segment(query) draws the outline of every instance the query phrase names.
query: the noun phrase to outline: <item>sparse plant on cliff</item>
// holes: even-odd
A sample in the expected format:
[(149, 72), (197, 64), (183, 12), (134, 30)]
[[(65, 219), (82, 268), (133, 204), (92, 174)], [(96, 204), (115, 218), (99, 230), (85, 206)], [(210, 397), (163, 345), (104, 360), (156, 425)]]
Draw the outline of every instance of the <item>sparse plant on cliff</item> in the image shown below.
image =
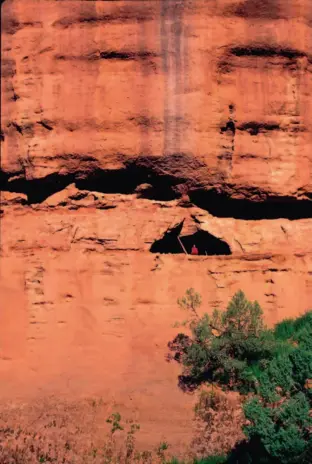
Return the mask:
[(200, 294), (196, 292), (193, 288), (191, 288), (187, 290), (185, 296), (179, 299), (178, 298), (178, 303), (181, 308), (188, 311), (190, 314), (192, 318), (198, 319), (198, 315), (197, 310), (201, 305), (202, 300)]
[(169, 448), (169, 444), (168, 443), (164, 441), (159, 444), (156, 451), (156, 455), (157, 455), (159, 459), (162, 464), (166, 464), (166, 457), (165, 453), (168, 449)]
[(106, 422), (112, 424), (111, 432), (112, 436), (117, 430), (123, 430), (123, 428), (120, 423), (121, 419), (121, 415), (117, 412), (118, 413), (113, 413), (107, 418)]

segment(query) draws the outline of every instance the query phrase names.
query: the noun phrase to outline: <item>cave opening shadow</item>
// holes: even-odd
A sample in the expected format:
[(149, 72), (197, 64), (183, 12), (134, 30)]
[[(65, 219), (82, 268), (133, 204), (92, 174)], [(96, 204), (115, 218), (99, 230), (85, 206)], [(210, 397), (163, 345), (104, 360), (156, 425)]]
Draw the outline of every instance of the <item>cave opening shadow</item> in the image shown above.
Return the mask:
[(151, 186), (148, 190), (141, 193), (140, 197), (161, 201), (170, 201), (180, 197), (174, 190), (175, 182), (170, 176), (166, 175), (158, 176), (151, 169), (137, 167), (134, 165), (130, 165), (124, 168), (113, 170), (103, 170), (99, 169), (93, 172), (85, 178), (76, 179), (76, 187), (82, 190), (95, 191), (110, 194), (132, 194), (136, 192), (136, 188), (143, 184), (147, 184)]
[[(231, 255), (232, 253), (228, 244), (222, 240), (205, 231), (198, 231), (191, 235), (179, 237), (188, 254), (190, 254), (194, 244), (198, 250), (198, 255)], [(149, 250), (153, 253), (170, 254), (184, 254), (184, 251), (178, 239), (178, 234), (172, 231), (165, 234), (163, 238), (154, 242)]]
[(312, 199), (296, 199), (288, 197), (280, 198), (272, 198), (258, 202), (247, 199), (235, 199), (224, 193), (220, 193), (213, 189), (209, 191), (197, 190), (189, 193), (190, 199), (193, 204), (202, 209), (207, 211), (211, 214), (216, 217), (224, 218), (229, 217), (244, 220), (270, 220), (283, 218), (291, 220), (294, 220), (312, 217)]
[(24, 178), (14, 180), (10, 182), (7, 180), (5, 185), (0, 185), (0, 189), (3, 190), (18, 193), (22, 193), (26, 195), (28, 204), (37, 204), (41, 203), (54, 194), (64, 189), (74, 181), (73, 175), (60, 175), (56, 173), (48, 174), (45, 178), (40, 178), (31, 180), (27, 180)]

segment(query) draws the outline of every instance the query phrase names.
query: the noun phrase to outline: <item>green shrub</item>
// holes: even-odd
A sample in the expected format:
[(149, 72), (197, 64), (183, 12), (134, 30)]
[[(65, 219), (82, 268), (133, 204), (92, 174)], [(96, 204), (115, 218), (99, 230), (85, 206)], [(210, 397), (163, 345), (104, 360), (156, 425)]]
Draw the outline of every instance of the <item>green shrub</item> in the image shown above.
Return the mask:
[[(180, 334), (169, 346), (172, 351), (179, 352), (179, 359), (184, 368), (182, 379), (192, 385), (198, 385), (203, 382), (215, 382), (228, 389), (238, 390), (244, 394), (252, 394), (244, 404), (244, 411), (248, 424), (244, 430), (249, 440), (233, 453), (227, 462), (295, 463), (309, 459), (312, 453), (312, 420), (310, 413), (312, 406), (312, 310), (297, 319), (289, 319), (277, 324), (273, 330), (267, 329), (263, 322), (261, 308), (257, 302), (249, 302), (242, 291), (236, 293), (224, 312), (215, 310), (212, 316), (205, 314), (201, 317), (197, 314), (201, 303), (201, 297), (191, 288), (179, 304), (190, 313), (189, 325), (191, 336)], [(248, 443), (258, 448), (256, 456), (249, 447)]]
[(274, 331), (274, 336), (278, 339), (285, 341), (291, 339), (294, 334), (296, 330), (295, 326), (294, 321), (293, 319), (286, 319), (276, 325)]
[(199, 460), (195, 460), (194, 463), (195, 464), (225, 464), (226, 462), (226, 457), (224, 456), (213, 456), (205, 458)]
[[(194, 464), (225, 464), (227, 458), (224, 456), (211, 456), (209, 457), (200, 459), (196, 459), (191, 463)], [(177, 460), (179, 459), (174, 458), (169, 461), (166, 462), (166, 464), (185, 464), (187, 463)]]
[(254, 398), (246, 402), (244, 406), (244, 410), (246, 417), (251, 423), (245, 429), (248, 438), (259, 437), (265, 448), (273, 458), (277, 459), (282, 463), (291, 463), (307, 449), (308, 441), (308, 430), (312, 425), (312, 421), (309, 415), (310, 404), (303, 393), (299, 393), (274, 408), (265, 406), (258, 398)]
[(178, 301), (180, 305), (190, 313), (189, 325), (192, 335), (186, 344), (183, 334), (179, 334), (174, 341), (169, 344), (171, 350), (175, 351), (175, 358), (179, 357), (184, 367), (184, 376), (193, 377), (195, 382), (201, 379), (212, 380), (224, 385), (230, 385), (243, 390), (257, 383), (260, 372), (255, 376), (259, 362), (272, 359), (277, 348), (277, 344), (271, 331), (265, 329), (262, 318), (262, 310), (257, 302), (249, 302), (240, 290), (233, 298), (225, 312), (215, 310), (212, 317), (205, 313), (201, 318), (197, 313), (201, 300), (197, 293), (190, 289), (184, 298)]

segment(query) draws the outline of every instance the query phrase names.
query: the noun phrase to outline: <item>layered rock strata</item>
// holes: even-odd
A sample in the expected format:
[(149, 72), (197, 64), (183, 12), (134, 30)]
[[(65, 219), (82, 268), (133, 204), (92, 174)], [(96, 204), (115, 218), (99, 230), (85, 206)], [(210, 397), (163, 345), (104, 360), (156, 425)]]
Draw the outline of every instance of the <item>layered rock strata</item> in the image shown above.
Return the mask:
[[(174, 323), (184, 318), (175, 302), (189, 286), (203, 294), (203, 309), (224, 308), (235, 291), (242, 288), (250, 299), (259, 299), (268, 325), (309, 310), (312, 293), (312, 36), (312, 11), (309, 0), (213, 0), (137, 0), (129, 1), (75, 0), (8, 0), (2, 3), (1, 84), (1, 222), (0, 399), (28, 401), (53, 395), (70, 399), (87, 396), (104, 398), (128, 415), (139, 417), (146, 445), (166, 438), (178, 450), (189, 440), (193, 399), (177, 389), (178, 367), (165, 362), (167, 342), (177, 333)], [(201, 255), (186, 256), (195, 242)]]

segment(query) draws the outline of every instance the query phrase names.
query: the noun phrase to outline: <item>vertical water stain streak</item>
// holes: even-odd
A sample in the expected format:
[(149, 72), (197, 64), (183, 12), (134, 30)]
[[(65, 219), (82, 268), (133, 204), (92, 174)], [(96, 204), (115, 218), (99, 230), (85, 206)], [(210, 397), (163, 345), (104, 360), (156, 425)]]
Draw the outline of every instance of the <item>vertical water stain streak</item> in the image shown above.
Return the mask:
[[(149, 79), (149, 71), (147, 70), (147, 66), (142, 59), (141, 62), (141, 86), (140, 84), (138, 99), (139, 97), (139, 103), (138, 108), (141, 108), (139, 124), (140, 130), (140, 155), (144, 155), (149, 154), (149, 126), (148, 121), (149, 121), (148, 98), (147, 92), (148, 86), (146, 81)], [(138, 21), (139, 33), (139, 45), (138, 43), (139, 52), (143, 55), (146, 51), (148, 47), (147, 42), (147, 26), (146, 21)]]
[(185, 28), (183, 20), (184, 4), (184, 0), (161, 0), (161, 47), (165, 88), (164, 89), (164, 154), (177, 153), (181, 152), (181, 138), (184, 129), (183, 125), (184, 121), (183, 112), (183, 96), (185, 89), (185, 68), (186, 64), (185, 45)]
[(164, 137), (163, 152), (165, 155), (168, 151), (168, 88), (169, 61), (168, 51), (169, 45), (169, 34), (167, 30), (168, 25), (167, 24), (168, 18), (169, 0), (161, 0), (160, 23), (161, 50), (162, 60), (162, 69), (164, 76)]
[(175, 123), (174, 140), (174, 151), (179, 153), (181, 150), (181, 133), (183, 129), (181, 126), (180, 122), (183, 122), (182, 109), (182, 104), (183, 88), (182, 86), (184, 71), (182, 67), (183, 61), (182, 51), (183, 47), (183, 3), (179, 3), (175, 5), (174, 19), (175, 18), (174, 28), (174, 32), (175, 54), (174, 52), (175, 60), (175, 115), (174, 119)]

